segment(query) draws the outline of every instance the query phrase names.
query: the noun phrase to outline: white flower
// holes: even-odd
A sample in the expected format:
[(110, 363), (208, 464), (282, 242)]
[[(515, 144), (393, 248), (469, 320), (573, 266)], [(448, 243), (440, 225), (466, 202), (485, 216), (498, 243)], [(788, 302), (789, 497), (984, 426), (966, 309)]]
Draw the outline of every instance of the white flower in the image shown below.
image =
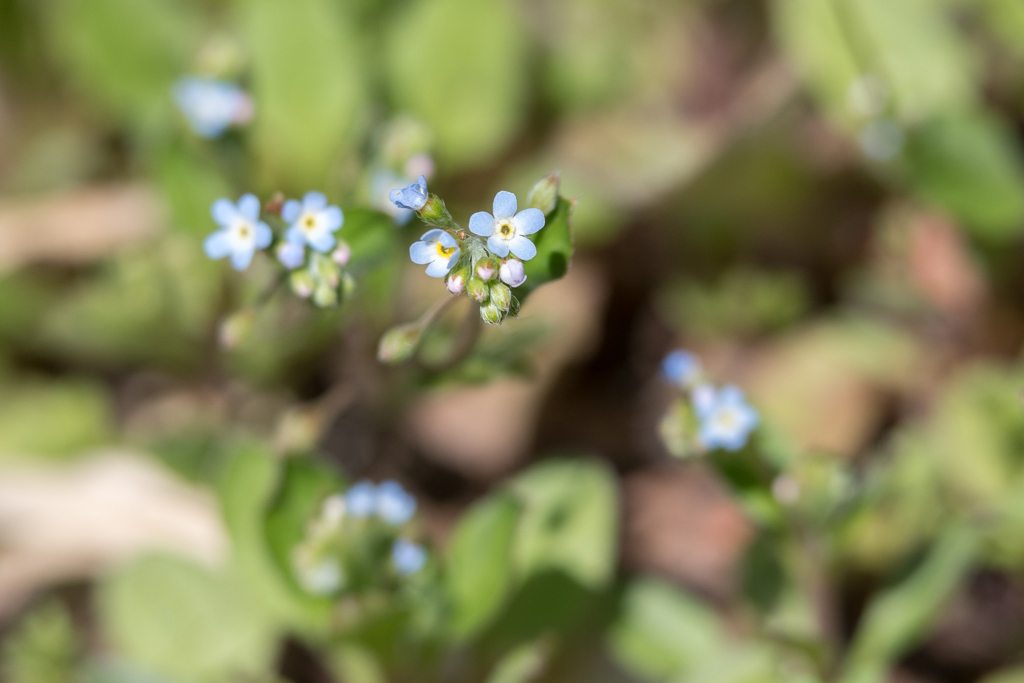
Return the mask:
[(472, 215), (469, 222), (470, 231), (475, 234), (487, 238), (487, 248), (498, 257), (506, 257), (510, 252), (522, 260), (529, 260), (536, 256), (536, 246), (526, 236), (537, 232), (545, 226), (545, 220), (543, 212), (535, 208), (529, 208), (517, 213), (517, 200), (514, 194), (502, 190), (495, 197), (493, 204), (494, 214), (479, 212)]
[(410, 247), (410, 257), (413, 262), (423, 266), (429, 264), (426, 270), (426, 275), (437, 278), (444, 277), (458, 261), (461, 252), (458, 242), (453, 236), (441, 229), (432, 229), (423, 234), (418, 242), (413, 243)]

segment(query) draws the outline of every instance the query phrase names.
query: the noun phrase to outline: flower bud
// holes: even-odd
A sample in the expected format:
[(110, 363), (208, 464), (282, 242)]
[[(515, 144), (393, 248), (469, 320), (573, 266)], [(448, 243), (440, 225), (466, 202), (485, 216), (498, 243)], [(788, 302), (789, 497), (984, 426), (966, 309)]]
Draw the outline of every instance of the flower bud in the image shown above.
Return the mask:
[(294, 270), (290, 276), (290, 285), (293, 292), (298, 296), (302, 298), (307, 298), (311, 296), (316, 286), (316, 282), (308, 269)]
[(255, 311), (250, 308), (245, 308), (234, 313), (221, 322), (218, 332), (218, 341), (221, 347), (227, 349), (236, 348), (248, 335), (251, 331), (255, 320)]
[(327, 285), (332, 289), (338, 287), (340, 280), (340, 272), (338, 266), (333, 259), (326, 255), (314, 252), (310, 261), (310, 270), (316, 280)]
[(527, 279), (522, 261), (514, 257), (508, 257), (502, 264), (499, 270), (499, 276), (502, 282), (512, 287), (517, 287), (524, 283)]
[(346, 266), (351, 257), (351, 249), (347, 243), (343, 241), (339, 241), (337, 248), (331, 254), (333, 261), (340, 266)]
[(447, 229), (456, 230), (458, 227), (447, 210), (443, 200), (435, 194), (430, 194), (423, 206), (416, 212), (422, 220), (428, 224)]
[(468, 269), (460, 268), (451, 273), (446, 280), (446, 286), (449, 292), (456, 295), (460, 294), (465, 290), (467, 281), (469, 277)]
[(316, 287), (313, 296), (313, 300), (316, 305), (323, 308), (333, 307), (338, 304), (338, 291), (336, 286), (332, 286), (326, 282), (320, 282)]
[(422, 333), (422, 329), (420, 325), (413, 323), (412, 324), (400, 325), (392, 328), (385, 333), (379, 342), (377, 356), (379, 361), (392, 364), (404, 361), (411, 357), (415, 351)]
[(507, 285), (500, 283), (493, 283), (490, 288), (490, 301), (504, 312), (508, 311), (512, 298), (511, 290)]
[(475, 271), (477, 276), (482, 280), (488, 281), (494, 278), (498, 269), (498, 265), (496, 259), (489, 257), (488, 258), (482, 259), (477, 263)]
[(342, 297), (346, 299), (350, 297), (354, 294), (356, 287), (356, 280), (352, 275), (346, 272), (342, 274), (341, 279), (340, 288)]
[(546, 215), (552, 212), (557, 204), (560, 185), (560, 172), (557, 171), (546, 176), (537, 182), (530, 191), (527, 199), (527, 203), (530, 208), (535, 208), (539, 209)]
[(504, 312), (495, 304), (492, 302), (489, 303), (480, 307), (480, 314), (483, 321), (489, 324), (495, 325), (500, 324), (504, 317)]
[(484, 303), (487, 299), (489, 295), (488, 287), (485, 282), (476, 278), (474, 278), (469, 280), (466, 286), (466, 290), (470, 297), (480, 303)]

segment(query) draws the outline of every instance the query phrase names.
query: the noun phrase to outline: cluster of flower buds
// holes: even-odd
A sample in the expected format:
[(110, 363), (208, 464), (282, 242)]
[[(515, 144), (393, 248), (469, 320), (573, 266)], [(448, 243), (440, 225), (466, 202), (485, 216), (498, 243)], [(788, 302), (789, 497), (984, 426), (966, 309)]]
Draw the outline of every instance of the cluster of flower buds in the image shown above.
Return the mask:
[(729, 385), (717, 388), (706, 380), (699, 359), (691, 353), (683, 350), (674, 350), (662, 360), (661, 370), (663, 378), (683, 392), (683, 397), (673, 404), (661, 423), (662, 438), (671, 452), (681, 458), (720, 448), (729, 451), (740, 451), (747, 444), (750, 434), (759, 424), (759, 416), (756, 410), (747, 403), (742, 390), (735, 386)]
[(305, 538), (292, 552), (292, 566), (298, 583), (308, 592), (319, 595), (333, 595), (355, 592), (419, 573), (425, 566), (428, 558), (426, 549), (409, 538), (409, 528), (417, 507), (415, 499), (396, 482), (386, 481), (378, 485), (362, 480), (343, 493), (332, 495), (325, 500), (318, 515), (309, 522)]
[[(351, 257), (351, 248), (335, 236), (344, 223), (344, 215), (339, 207), (330, 204), (321, 192), (307, 192), (302, 200), (272, 201), (264, 209), (255, 195), (245, 194), (236, 204), (225, 198), (216, 200), (211, 207), (212, 218), (221, 228), (205, 238), (204, 250), (211, 259), (228, 258), (235, 270), (244, 270), (249, 267), (256, 252), (268, 250), (274, 253), (278, 262), (289, 271), (290, 286), (299, 297), (312, 299), (318, 307), (332, 307), (354, 290), (355, 280), (344, 270)], [(264, 221), (264, 217), (279, 226), (277, 233)]]
[(519, 211), (517, 198), (513, 193), (502, 191), (495, 196), (491, 212), (477, 212), (470, 216), (468, 233), (456, 224), (439, 196), (427, 193), (426, 178), (421, 175), (417, 183), (391, 192), (391, 200), (397, 207), (414, 211), (426, 223), (435, 227), (423, 234), (410, 248), (410, 258), (414, 263), (427, 266), (425, 274), (437, 278), (445, 278), (446, 288), (454, 295), (465, 293), (479, 303), (481, 319), (492, 325), (500, 324), (506, 317), (518, 314), (519, 302), (512, 290), (527, 281), (524, 262), (536, 257), (537, 249), (532, 237), (545, 226), (546, 215), (555, 207), (560, 179), (555, 173), (540, 180), (529, 193), (528, 208)]

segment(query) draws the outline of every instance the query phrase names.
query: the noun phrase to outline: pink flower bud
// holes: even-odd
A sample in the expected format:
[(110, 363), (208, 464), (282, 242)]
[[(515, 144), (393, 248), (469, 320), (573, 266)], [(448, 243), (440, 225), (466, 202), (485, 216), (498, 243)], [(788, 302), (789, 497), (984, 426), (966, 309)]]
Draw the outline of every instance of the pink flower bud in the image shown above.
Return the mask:
[(341, 266), (345, 266), (349, 261), (351, 257), (351, 249), (348, 244), (342, 241), (333, 252), (332, 255), (334, 262)]
[(465, 288), (465, 279), (461, 273), (457, 273), (449, 276), (446, 281), (446, 286), (449, 292), (456, 295), (461, 294)]
[(499, 276), (502, 282), (512, 287), (518, 287), (526, 281), (527, 277), (525, 274), (523, 263), (519, 259), (509, 258), (504, 261), (500, 267), (499, 272)]
[(493, 259), (488, 258), (479, 262), (476, 267), (476, 274), (481, 280), (488, 281), (495, 277), (497, 266)]

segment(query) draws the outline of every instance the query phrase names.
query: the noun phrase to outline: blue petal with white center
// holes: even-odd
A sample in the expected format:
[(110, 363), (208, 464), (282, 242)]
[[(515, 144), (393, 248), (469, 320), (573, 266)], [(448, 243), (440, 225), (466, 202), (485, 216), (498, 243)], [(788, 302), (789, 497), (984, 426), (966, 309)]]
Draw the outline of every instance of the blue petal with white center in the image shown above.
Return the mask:
[(428, 276), (439, 278), (444, 277), (454, 266), (458, 261), (461, 251), (458, 241), (451, 235), (442, 229), (433, 229), (424, 233), (419, 240), (411, 245), (409, 251), (411, 260), (418, 265), (427, 265), (426, 272)]
[(537, 232), (545, 226), (545, 218), (543, 212), (535, 208), (529, 208), (517, 213), (517, 201), (515, 195), (509, 192), (501, 191), (495, 197), (493, 205), (494, 214), (483, 212), (474, 213), (470, 218), (469, 227), (471, 232), (487, 239), (487, 247), (494, 254), (503, 258), (511, 254), (522, 260), (529, 260), (535, 257), (537, 252), (535, 244), (526, 236)]
[(392, 561), (397, 572), (405, 577), (416, 573), (422, 569), (426, 562), (427, 556), (426, 551), (423, 547), (403, 538), (399, 538), (394, 543), (392, 547)]
[(717, 391), (705, 385), (694, 390), (693, 400), (696, 414), (700, 420), (698, 438), (707, 449), (721, 448), (730, 451), (738, 451), (746, 445), (750, 434), (759, 422), (759, 414), (746, 401), (742, 390), (734, 386), (727, 386)]
[(216, 200), (211, 207), (211, 216), (222, 228), (208, 236), (204, 242), (204, 250), (208, 257), (215, 260), (228, 258), (236, 270), (244, 270), (249, 266), (256, 251), (267, 248), (272, 240), (272, 232), (268, 225), (259, 220), (260, 202), (253, 194), (245, 194), (236, 204), (225, 198)]
[(345, 497), (346, 511), (352, 517), (361, 519), (369, 517), (375, 513), (377, 508), (377, 488), (372, 482), (364, 480), (354, 485), (346, 492)]
[(306, 193), (301, 202), (297, 200), (287, 200), (282, 207), (282, 218), (290, 224), (286, 237), (289, 242), (297, 244), (305, 244), (322, 253), (326, 253), (333, 249), (336, 243), (335, 233), (341, 228), (344, 222), (344, 214), (338, 206), (328, 205), (326, 197), (323, 193), (312, 191)]
[(399, 208), (416, 211), (422, 208), (425, 204), (428, 198), (426, 179), (424, 175), (420, 175), (417, 182), (404, 188), (392, 190), (389, 196), (390, 200)]
[(222, 136), (231, 125), (245, 123), (252, 115), (252, 101), (246, 93), (232, 83), (205, 78), (189, 77), (180, 80), (174, 85), (172, 93), (175, 102), (186, 118), (191, 129), (198, 135), (205, 138), (216, 138)]

